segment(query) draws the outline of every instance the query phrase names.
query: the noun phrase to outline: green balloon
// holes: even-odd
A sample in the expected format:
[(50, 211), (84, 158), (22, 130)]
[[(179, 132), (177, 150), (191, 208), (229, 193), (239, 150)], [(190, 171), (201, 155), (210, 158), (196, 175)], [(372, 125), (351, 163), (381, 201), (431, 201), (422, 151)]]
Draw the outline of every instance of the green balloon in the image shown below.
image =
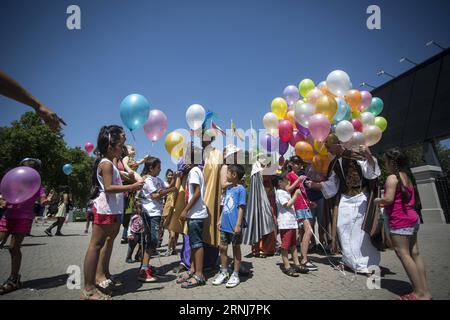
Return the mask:
[(299, 84), (299, 91), (305, 99), (309, 91), (311, 91), (315, 86), (314, 82), (310, 79), (303, 79)]
[(383, 117), (376, 117), (375, 120), (375, 125), (380, 128), (383, 133), (386, 130), (387, 126), (387, 120)]
[(381, 99), (377, 97), (373, 97), (371, 103), (371, 104), (368, 110), (370, 112), (375, 116), (377, 116), (382, 112), (384, 104), (382, 100), (383, 99)]

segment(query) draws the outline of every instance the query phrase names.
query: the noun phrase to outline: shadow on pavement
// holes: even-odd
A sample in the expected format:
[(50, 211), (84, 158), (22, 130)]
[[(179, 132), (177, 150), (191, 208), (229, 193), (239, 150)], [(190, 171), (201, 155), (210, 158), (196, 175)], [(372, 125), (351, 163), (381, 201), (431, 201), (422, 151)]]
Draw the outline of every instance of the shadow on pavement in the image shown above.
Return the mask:
[(23, 243), (22, 242), (21, 247), (30, 247), (35, 246), (46, 245), (46, 243)]
[(48, 289), (55, 288), (61, 286), (65, 286), (67, 282), (68, 274), (61, 274), (61, 275), (45, 278), (31, 280), (23, 282), (23, 284), (22, 288), (35, 289), (35, 290)]
[(397, 295), (402, 295), (410, 293), (413, 290), (411, 285), (407, 282), (401, 280), (389, 279), (382, 279), (381, 282), (381, 288), (385, 289)]
[[(142, 292), (149, 291), (160, 290), (164, 288), (158, 285), (158, 284), (171, 281), (175, 279), (175, 275), (164, 275), (157, 277), (160, 279), (154, 283), (145, 283), (138, 281), (137, 277), (139, 272), (139, 267), (137, 268), (133, 268), (126, 270), (121, 273), (115, 276), (119, 278), (125, 283), (115, 292), (114, 296), (122, 295), (130, 293)], [(143, 286), (147, 287), (148, 286), (153, 286), (149, 288), (143, 288)]]

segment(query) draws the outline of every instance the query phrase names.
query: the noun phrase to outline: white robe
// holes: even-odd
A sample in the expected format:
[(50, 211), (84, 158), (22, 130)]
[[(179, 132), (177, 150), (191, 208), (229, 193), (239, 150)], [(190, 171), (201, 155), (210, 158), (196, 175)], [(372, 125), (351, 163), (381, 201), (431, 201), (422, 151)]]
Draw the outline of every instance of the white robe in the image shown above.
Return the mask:
[[(371, 267), (380, 265), (380, 253), (372, 244), (369, 234), (362, 230), (362, 226), (367, 209), (368, 203), (368, 194), (361, 193), (355, 196), (351, 196), (341, 195), (341, 197), (338, 209), (337, 229), (342, 251), (342, 262), (348, 267), (357, 272), (366, 273), (370, 272)], [(330, 198), (337, 194), (340, 182), (338, 177), (333, 170), (329, 179), (321, 183), (322, 187), (322, 193), (326, 199)], [(360, 165), (364, 178), (372, 180), (380, 176), (381, 172), (376, 159), (375, 159), (375, 168), (369, 165), (367, 160), (356, 162)], [(336, 165), (342, 165), (341, 158)]]

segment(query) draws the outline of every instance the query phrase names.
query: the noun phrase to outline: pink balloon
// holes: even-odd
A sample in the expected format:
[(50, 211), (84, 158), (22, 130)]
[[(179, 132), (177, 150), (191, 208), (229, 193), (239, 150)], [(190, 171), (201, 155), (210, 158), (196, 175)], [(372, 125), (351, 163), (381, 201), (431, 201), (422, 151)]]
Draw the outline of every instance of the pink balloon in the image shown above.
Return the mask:
[(293, 134), (293, 127), (292, 123), (288, 120), (280, 120), (278, 125), (279, 133), (280, 140), (287, 143), (288, 142), (289, 142)]
[(149, 112), (149, 116), (147, 121), (144, 125), (144, 130), (149, 140), (153, 142), (157, 141), (157, 140), (163, 136), (166, 131), (167, 127), (167, 117), (162, 111), (154, 109)]
[(330, 132), (331, 124), (329, 120), (325, 115), (321, 114), (314, 114), (314, 115), (310, 117), (309, 124), (309, 129), (311, 136), (315, 139), (319, 141), (324, 141)]
[(296, 143), (300, 141), (304, 141), (305, 140), (305, 136), (298, 130), (293, 130), (293, 134), (289, 142), (289, 144), (294, 147), (295, 147)]
[(353, 126), (355, 131), (362, 132), (363, 128), (363, 126), (362, 122), (358, 119), (352, 119), (351, 122)]
[(361, 104), (359, 108), (359, 111), (362, 112), (366, 110), (370, 105), (372, 100), (372, 96), (370, 92), (366, 91), (361, 91), (361, 98), (362, 96)]
[(314, 104), (316, 103), (318, 98), (322, 96), (323, 94), (320, 89), (316, 88), (315, 88), (308, 92), (307, 96), (307, 100), (310, 104)]
[(41, 185), (41, 179), (39, 173), (31, 167), (23, 166), (12, 169), (6, 173), (1, 182), (0, 189), (1, 194), (8, 203), (15, 204), (23, 203), (33, 197), (38, 191)]
[(94, 147), (94, 145), (92, 143), (88, 142), (87, 142), (84, 147), (85, 147), (85, 151), (89, 154), (93, 151)]

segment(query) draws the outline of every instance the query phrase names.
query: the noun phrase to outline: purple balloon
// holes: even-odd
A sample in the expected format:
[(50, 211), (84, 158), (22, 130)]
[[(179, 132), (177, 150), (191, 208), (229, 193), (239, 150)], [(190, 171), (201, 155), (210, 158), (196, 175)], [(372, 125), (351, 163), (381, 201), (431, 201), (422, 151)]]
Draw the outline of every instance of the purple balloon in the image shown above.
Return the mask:
[(149, 140), (153, 142), (157, 141), (157, 140), (163, 136), (166, 131), (167, 127), (167, 117), (162, 111), (154, 109), (149, 112), (149, 116), (147, 121), (144, 125), (144, 130)]
[(260, 136), (260, 143), (263, 148), (267, 151), (270, 152), (274, 152), (278, 150), (279, 146), (279, 139), (276, 138), (268, 134), (265, 134)]
[(23, 203), (33, 197), (38, 191), (41, 185), (41, 179), (39, 173), (31, 167), (21, 166), (8, 171), (1, 181), (0, 190), (1, 194), (8, 203), (15, 204)]
[(293, 85), (289, 85), (284, 89), (283, 94), (284, 99), (285, 99), (289, 106), (291, 106), (296, 103), (300, 96), (299, 91), (297, 87)]
[(300, 123), (296, 122), (296, 126), (298, 131), (299, 132), (305, 137), (307, 137), (309, 134), (310, 133), (308, 128), (303, 127)]
[(289, 142), (284, 142), (280, 140), (279, 145), (279, 151), (280, 155), (284, 155), (287, 151), (289, 147)]

